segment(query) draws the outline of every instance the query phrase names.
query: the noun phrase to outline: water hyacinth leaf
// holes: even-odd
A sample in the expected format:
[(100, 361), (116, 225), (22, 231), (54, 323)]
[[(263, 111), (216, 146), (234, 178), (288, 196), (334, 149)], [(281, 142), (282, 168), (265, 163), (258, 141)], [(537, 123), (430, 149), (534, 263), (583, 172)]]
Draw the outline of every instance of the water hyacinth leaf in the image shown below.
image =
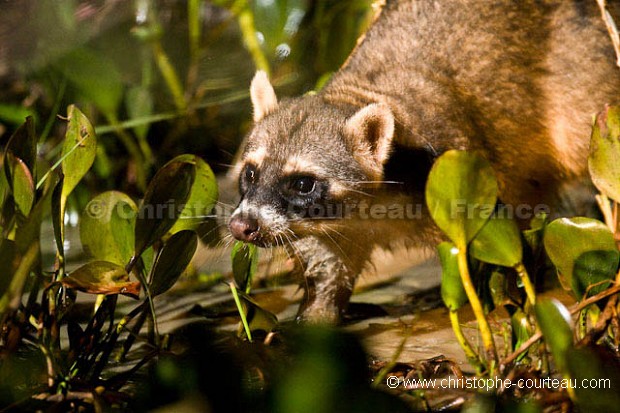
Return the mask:
[(577, 297), (591, 296), (599, 293), (608, 288), (613, 281), (617, 272), (620, 258), (620, 252), (616, 250), (609, 250), (605, 251), (599, 250), (597, 251), (588, 251), (579, 256), (575, 261), (573, 272), (572, 288)]
[(152, 279), (150, 285), (150, 292), (153, 297), (161, 294), (169, 290), (176, 282), (191, 261), (197, 247), (197, 236), (195, 232), (190, 230), (183, 230), (172, 235), (166, 242), (159, 254), (152, 270)]
[(26, 165), (33, 177), (36, 175), (37, 139), (35, 131), (34, 121), (32, 117), (28, 116), (23, 124), (13, 133), (8, 142), (5, 149), (6, 153), (11, 153), (17, 158), (21, 159)]
[(207, 215), (211, 214), (218, 198), (218, 191), (217, 182), (214, 174), (208, 164), (198, 156), (186, 154), (175, 158), (170, 162), (185, 162), (194, 165), (195, 169), (195, 177), (188, 200), (179, 218), (170, 230), (171, 234), (186, 229), (196, 230), (200, 224), (204, 222)]
[[(605, 279), (605, 269), (612, 269), (618, 262), (618, 251), (612, 234), (608, 227), (600, 221), (582, 217), (556, 219), (546, 227), (544, 238), (544, 245), (549, 257), (560, 273), (560, 280), (565, 289), (573, 289), (577, 297), (581, 297), (590, 281)], [(591, 254), (596, 251), (603, 254)], [(601, 263), (601, 259), (608, 261)]]
[(575, 349), (567, 354), (568, 370), (573, 383), (576, 396), (576, 403), (582, 412), (605, 413), (617, 411), (620, 404), (620, 393), (617, 389), (620, 384), (620, 367), (617, 359), (613, 354), (597, 351), (591, 348), (585, 347)]
[[(531, 337), (532, 327), (528, 319), (528, 316), (521, 309), (517, 309), (517, 310), (511, 317), (511, 323), (512, 331), (514, 339), (514, 344), (512, 348), (517, 349)], [(524, 357), (526, 353), (523, 353), (518, 360)]]
[(64, 176), (64, 180), (61, 199), (61, 211), (64, 213), (67, 198), (91, 167), (95, 159), (97, 148), (97, 143), (95, 133), (91, 123), (83, 113), (74, 105), (68, 106), (68, 124), (61, 153), (61, 169)]
[(82, 266), (71, 272), (68, 276), (63, 278), (61, 282), (65, 287), (92, 294), (123, 294), (128, 295), (134, 298), (138, 298), (140, 289), (140, 283), (130, 281), (129, 274), (125, 271), (124, 267), (117, 264), (105, 261), (93, 261)]
[(24, 216), (28, 216), (32, 208), (35, 197), (35, 183), (31, 172), (23, 160), (14, 156), (10, 153), (6, 153), (5, 160), (5, 169), (13, 197), (14, 202), (19, 212)]
[(604, 194), (615, 201), (620, 203), (620, 164), (618, 161), (620, 158), (620, 106), (609, 106), (596, 117), (591, 138), (590, 151), (588, 161), (589, 169), (593, 184)]
[(492, 167), (485, 159), (475, 153), (455, 150), (451, 150), (446, 152), (436, 160), (430, 172), (426, 186), (426, 201), (430, 214), (440, 229), (445, 232), (455, 245), (462, 250), (483, 226), (492, 213), (495, 205), (498, 189), (497, 184)]
[(443, 242), (438, 245), (438, 252), (442, 268), (441, 287), (441, 296), (446, 306), (452, 311), (456, 311), (468, 301), (467, 296), (462, 283), (458, 267), (458, 250), (455, 245), (450, 242)]
[(563, 374), (567, 374), (567, 363), (566, 359), (567, 355), (573, 348), (573, 334), (571, 328), (571, 320), (570, 313), (566, 307), (558, 301), (554, 299), (547, 299), (545, 300), (539, 300), (534, 307), (537, 322), (543, 334), (545, 340), (554, 358), (558, 370)]
[(520, 232), (514, 220), (506, 218), (501, 215), (495, 215), (490, 218), (471, 242), (469, 251), (474, 258), (487, 263), (508, 267), (512, 267), (522, 261), (522, 248)]
[(93, 198), (86, 206), (80, 220), (80, 240), (86, 253), (98, 260), (107, 261), (120, 265), (126, 265), (133, 253), (135, 241), (135, 225), (138, 208), (132, 199), (124, 193), (116, 191), (107, 191)]
[(547, 215), (543, 213), (544, 214), (537, 214), (530, 222), (530, 229), (524, 230), (523, 235), (525, 240), (532, 250), (536, 251), (541, 247), (545, 228), (547, 223)]
[(261, 331), (270, 332), (277, 326), (278, 322), (277, 317), (272, 313), (264, 309), (255, 301), (249, 296), (240, 291), (238, 292), (249, 326), (251, 332)]
[(186, 162), (170, 162), (159, 170), (149, 184), (144, 199), (140, 206), (136, 223), (134, 255), (138, 256), (146, 249), (166, 234), (172, 227), (178, 218), (188, 199), (195, 176), (195, 166)]
[(238, 288), (239, 289), (247, 292), (248, 287), (251, 286), (251, 282), (256, 271), (258, 263), (258, 250), (256, 246), (252, 244), (248, 244), (238, 241), (233, 246), (231, 254), (232, 269), (235, 282)]
[(70, 83), (88, 100), (94, 103), (105, 115), (116, 114), (122, 99), (123, 89), (122, 79), (119, 71), (113, 62), (113, 60), (85, 48), (80, 48), (72, 51), (63, 57), (59, 65), (60, 70)]

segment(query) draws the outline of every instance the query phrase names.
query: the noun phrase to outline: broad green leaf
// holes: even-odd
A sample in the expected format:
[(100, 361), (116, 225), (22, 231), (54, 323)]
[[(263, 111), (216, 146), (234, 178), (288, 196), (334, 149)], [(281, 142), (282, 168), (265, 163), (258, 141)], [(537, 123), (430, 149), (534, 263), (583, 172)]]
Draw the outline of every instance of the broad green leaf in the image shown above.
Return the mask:
[(150, 285), (150, 292), (153, 297), (162, 294), (171, 288), (176, 282), (191, 261), (197, 247), (197, 236), (195, 232), (190, 230), (183, 230), (174, 234), (168, 239), (158, 255), (152, 271), (152, 279)]
[(186, 229), (196, 230), (200, 224), (204, 222), (206, 217), (211, 214), (214, 206), (218, 198), (218, 191), (217, 182), (214, 174), (208, 164), (198, 156), (192, 155), (180, 155), (170, 162), (185, 162), (194, 165), (195, 169), (195, 177), (188, 200), (179, 218), (169, 232), (174, 233)]
[[(35, 131), (34, 121), (32, 117), (28, 116), (25, 121), (13, 134), (7, 143), (5, 151), (11, 153), (17, 158), (21, 159), (26, 165), (33, 177), (36, 175), (37, 143), (37, 137)], [(23, 123), (23, 117), (21, 121)]]
[(66, 202), (67, 198), (91, 167), (95, 159), (97, 143), (94, 130), (90, 122), (84, 114), (74, 105), (68, 106), (68, 124), (61, 153), (61, 169), (64, 176), (64, 181), (61, 199), (61, 210), (64, 214)]
[(610, 413), (618, 410), (620, 403), (620, 393), (618, 389), (620, 385), (620, 376), (617, 357), (610, 352), (598, 351), (587, 347), (583, 348), (577, 348), (567, 354), (568, 369), (572, 380), (576, 397), (576, 403), (579, 407), (579, 411), (597, 413)]
[(566, 289), (572, 288), (577, 297), (581, 298), (587, 286), (605, 279), (614, 278), (620, 257), (612, 234), (606, 225), (598, 220), (582, 217), (556, 219), (546, 227), (544, 238), (544, 245), (549, 257), (560, 273), (560, 280)]
[(9, 170), (7, 174), (9, 181), (9, 185), (12, 191), (14, 201), (20, 213), (24, 216), (28, 216), (34, 203), (35, 195), (35, 183), (32, 175), (29, 169), (23, 160), (12, 155), (12, 153), (5, 153), (5, 171)]
[(272, 313), (264, 309), (248, 295), (239, 290), (238, 292), (245, 312), (249, 327), (251, 332), (262, 331), (269, 333), (276, 328), (278, 324), (277, 317)]
[(559, 371), (565, 375), (568, 374), (566, 357), (568, 352), (573, 351), (573, 334), (571, 328), (571, 318), (568, 309), (558, 301), (554, 299), (545, 299), (537, 301), (534, 308), (538, 325), (542, 332), (546, 343), (549, 347), (557, 367)]
[(248, 288), (251, 284), (253, 277), (256, 272), (258, 261), (258, 248), (254, 245), (237, 241), (234, 245), (231, 254), (232, 267), (234, 279), (238, 289), (242, 290), (247, 292)]
[(93, 198), (87, 205), (81, 216), (80, 223), (80, 238), (83, 247), (88, 254), (98, 260), (107, 261), (120, 265), (126, 265), (133, 254), (135, 240), (134, 235), (136, 218), (138, 209), (136, 205), (128, 195), (117, 191), (107, 191)]
[[(528, 316), (521, 309), (517, 309), (517, 311), (511, 316), (511, 320), (512, 332), (514, 339), (514, 343), (513, 348), (517, 349), (531, 337), (532, 327), (528, 319)], [(523, 358), (526, 353), (523, 353), (519, 359)]]
[(590, 146), (590, 152), (588, 160), (589, 169), (592, 180), (595, 185), (601, 192), (617, 202), (620, 202), (620, 106), (609, 106), (596, 117), (593, 129)]
[(458, 267), (458, 250), (455, 245), (450, 242), (443, 242), (438, 245), (438, 252), (442, 267), (441, 288), (441, 295), (445, 304), (450, 310), (455, 311), (468, 302), (467, 296), (462, 283)]
[(547, 223), (547, 214), (538, 214), (531, 220), (530, 225), (530, 229), (524, 230), (523, 235), (527, 243), (532, 250), (536, 251), (541, 247), (543, 240), (544, 231), (546, 227)]
[(521, 236), (518, 228), (514, 220), (494, 215), (486, 223), (471, 242), (469, 251), (474, 258), (487, 263), (509, 267), (513, 267), (522, 260), (522, 251)]
[(475, 153), (453, 150), (446, 152), (436, 160), (430, 172), (426, 186), (426, 201), (430, 214), (440, 229), (445, 232), (455, 245), (460, 249), (464, 249), (470, 241), (482, 227), (494, 210), (498, 189), (496, 180), (491, 166), (485, 159)]
[(108, 116), (117, 112), (122, 99), (123, 87), (120, 73), (111, 59), (107, 58), (100, 53), (95, 52), (85, 48), (80, 48), (72, 51), (62, 58), (59, 64), (59, 68), (68, 80), (79, 92), (83, 96), (90, 101)]
[[(140, 86), (136, 86), (129, 89), (126, 96), (126, 106), (130, 119), (133, 120), (144, 118), (151, 116), (153, 111), (153, 103), (151, 93), (148, 87)], [(146, 139), (149, 127), (149, 123), (144, 123), (134, 127), (133, 129), (138, 139)]]
[(189, 197), (196, 173), (195, 167), (192, 163), (175, 161), (168, 163), (158, 171), (149, 184), (143, 201), (140, 206), (136, 223), (134, 256), (139, 256), (147, 248), (164, 236), (172, 227), (180, 215)]
[(137, 299), (139, 297), (140, 283), (130, 281), (129, 276), (124, 267), (110, 262), (102, 261), (92, 261), (78, 268), (62, 279), (61, 282), (65, 287), (74, 289), (91, 294), (125, 294)]

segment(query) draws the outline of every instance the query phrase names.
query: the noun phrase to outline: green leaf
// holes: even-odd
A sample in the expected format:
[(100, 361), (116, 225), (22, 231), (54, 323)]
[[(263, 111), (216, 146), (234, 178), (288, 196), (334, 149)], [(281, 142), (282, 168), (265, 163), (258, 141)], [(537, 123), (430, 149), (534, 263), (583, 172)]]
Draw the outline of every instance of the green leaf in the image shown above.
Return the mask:
[(232, 269), (235, 282), (238, 288), (247, 292), (257, 268), (258, 262), (258, 250), (256, 246), (252, 244), (248, 244), (238, 241), (234, 245), (231, 253)]
[(618, 389), (620, 385), (620, 377), (617, 358), (613, 354), (587, 348), (577, 348), (567, 354), (568, 369), (573, 380), (576, 401), (579, 411), (597, 413), (609, 413), (617, 410), (620, 405), (620, 393)]
[[(34, 121), (32, 117), (28, 116), (25, 121), (12, 135), (6, 145), (6, 153), (10, 152), (16, 157), (22, 160), (26, 165), (34, 178), (36, 174), (37, 144), (37, 137), (35, 131)], [(23, 117), (20, 122), (23, 122)]]
[(36, 117), (36, 112), (29, 108), (23, 107), (22, 105), (6, 104), (0, 103), (0, 120), (2, 120), (6, 123), (9, 123), (15, 125), (21, 125), (27, 117)]
[[(515, 342), (513, 348), (517, 349), (531, 337), (532, 327), (528, 319), (528, 316), (521, 309), (517, 309), (517, 310), (511, 317), (511, 323), (513, 336)], [(519, 359), (525, 356), (526, 353), (523, 353)]]
[(475, 153), (453, 150), (446, 152), (436, 160), (430, 172), (426, 187), (426, 201), (430, 214), (440, 229), (445, 232), (455, 245), (460, 249), (464, 249), (470, 241), (482, 227), (494, 210), (498, 189), (496, 180), (491, 166), (485, 159)]
[(558, 370), (565, 375), (568, 374), (566, 356), (573, 348), (573, 334), (570, 326), (572, 322), (570, 314), (567, 308), (558, 301), (554, 299), (545, 299), (537, 301), (534, 308), (538, 325), (553, 356)]
[(65, 136), (61, 153), (61, 169), (64, 176), (64, 181), (61, 198), (61, 210), (64, 215), (66, 200), (67, 198), (91, 167), (95, 159), (97, 142), (94, 130), (90, 122), (84, 114), (74, 105), (68, 106), (68, 113), (67, 117), (69, 122)]
[(150, 292), (153, 297), (162, 294), (171, 288), (176, 282), (191, 261), (197, 247), (197, 236), (195, 232), (190, 230), (183, 230), (172, 235), (166, 242), (159, 254), (152, 270), (152, 280), (150, 284)]
[(620, 257), (612, 234), (608, 227), (600, 221), (582, 217), (556, 219), (545, 228), (544, 243), (547, 253), (559, 272), (560, 280), (566, 289), (572, 288), (577, 297), (582, 297), (586, 288), (594, 283), (607, 279), (612, 279), (615, 275)]
[(62, 279), (61, 282), (65, 287), (74, 289), (91, 294), (123, 294), (128, 295), (134, 298), (139, 298), (140, 282), (129, 282), (129, 275), (122, 266), (110, 262), (102, 261), (92, 261), (78, 268)]
[(194, 165), (195, 169), (195, 177), (188, 200), (179, 218), (169, 232), (172, 234), (185, 229), (196, 230), (200, 224), (205, 221), (205, 217), (211, 214), (218, 198), (218, 191), (217, 182), (214, 174), (208, 164), (197, 155), (179, 155), (170, 162), (185, 162)]
[(590, 152), (588, 160), (589, 169), (592, 180), (594, 184), (601, 192), (617, 202), (620, 202), (620, 162), (617, 161), (620, 159), (620, 106), (609, 106), (596, 117), (593, 129), (590, 146)]
[(164, 236), (172, 227), (180, 215), (187, 202), (195, 177), (196, 170), (192, 163), (175, 161), (168, 163), (158, 171), (149, 184), (143, 201), (140, 206), (136, 223), (134, 256), (139, 256), (147, 248)]
[(83, 96), (90, 101), (102, 111), (105, 115), (116, 114), (122, 99), (123, 87), (120, 73), (112, 61), (101, 54), (85, 48), (80, 48), (72, 51), (65, 56), (59, 63), (59, 68), (63, 74), (68, 80), (79, 92)]
[(107, 191), (93, 198), (86, 206), (80, 220), (80, 237), (83, 248), (91, 256), (98, 260), (107, 261), (120, 265), (126, 265), (133, 253), (135, 241), (135, 225), (138, 208), (131, 198), (122, 192), (114, 191)]
[(16, 157), (11, 153), (5, 153), (5, 169), (15, 204), (19, 212), (24, 216), (28, 216), (32, 208), (35, 197), (35, 183), (30, 171), (25, 162), (21, 159)]
[(521, 236), (518, 228), (514, 220), (503, 217), (500, 212), (499, 216), (494, 214), (486, 223), (471, 242), (469, 251), (474, 258), (487, 263), (509, 267), (513, 267), (517, 264), (522, 261), (522, 251)]
[(249, 296), (241, 291), (238, 291), (239, 295), (242, 300), (242, 302), (248, 323), (251, 332), (262, 331), (267, 332), (267, 333), (272, 331), (277, 327), (278, 323), (277, 317), (272, 313), (265, 309), (264, 309)]
[(438, 252), (442, 267), (441, 288), (441, 295), (445, 304), (450, 310), (455, 311), (468, 302), (467, 296), (462, 283), (458, 267), (458, 249), (450, 242), (443, 242), (438, 245)]

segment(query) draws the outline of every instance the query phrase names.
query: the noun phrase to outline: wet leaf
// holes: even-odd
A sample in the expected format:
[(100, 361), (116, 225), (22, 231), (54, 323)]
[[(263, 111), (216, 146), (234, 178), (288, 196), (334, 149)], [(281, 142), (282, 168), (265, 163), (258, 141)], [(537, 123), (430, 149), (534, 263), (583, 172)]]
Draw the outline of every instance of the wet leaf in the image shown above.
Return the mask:
[(36, 174), (37, 142), (37, 137), (35, 131), (34, 121), (32, 117), (28, 116), (25, 121), (13, 134), (7, 143), (5, 151), (22, 160), (25, 163), (33, 178)]
[(152, 270), (152, 280), (150, 286), (150, 292), (153, 297), (161, 294), (169, 290), (176, 282), (191, 261), (197, 247), (197, 236), (195, 232), (190, 230), (183, 230), (172, 235), (166, 242), (159, 254)]
[(102, 261), (93, 261), (82, 266), (72, 272), (60, 281), (65, 287), (92, 294), (125, 294), (138, 299), (140, 287), (140, 282), (130, 282), (128, 274), (122, 266), (110, 262)]
[(251, 286), (251, 282), (256, 271), (258, 263), (258, 250), (256, 246), (252, 244), (248, 244), (238, 241), (234, 245), (231, 254), (232, 267), (234, 279), (238, 289), (248, 292), (247, 291), (248, 286)]
[[(513, 348), (517, 349), (531, 337), (532, 327), (528, 319), (528, 316), (521, 309), (517, 309), (517, 310), (511, 317), (511, 323), (513, 336), (515, 342)], [(528, 353), (523, 353), (518, 360), (524, 357)]]
[(276, 328), (278, 324), (277, 317), (272, 313), (264, 309), (248, 295), (240, 291), (238, 291), (248, 322), (251, 332), (259, 331), (270, 332)]
[(460, 249), (464, 249), (470, 241), (482, 227), (492, 213), (495, 205), (498, 190), (496, 180), (491, 166), (485, 159), (475, 153), (453, 150), (446, 152), (436, 160), (429, 175), (426, 187), (426, 200), (430, 214), (440, 229), (444, 231), (456, 246)]
[(614, 355), (587, 348), (577, 348), (567, 354), (568, 368), (576, 396), (576, 403), (579, 407), (580, 411), (596, 413), (609, 413), (617, 410), (620, 405), (620, 393), (617, 389), (620, 384), (620, 367), (617, 359)]
[(566, 289), (572, 288), (578, 299), (582, 296), (588, 286), (595, 282), (614, 277), (620, 257), (612, 234), (606, 225), (599, 221), (593, 219), (581, 217), (556, 219), (545, 228), (544, 243), (548, 256), (560, 272), (560, 280)]
[(91, 256), (98, 260), (107, 261), (120, 265), (126, 265), (133, 253), (135, 240), (134, 235), (136, 218), (138, 209), (136, 205), (128, 195), (117, 191), (107, 191), (93, 198), (86, 206), (80, 220), (80, 237), (83, 248)]
[(441, 242), (438, 247), (438, 252), (442, 267), (441, 288), (441, 295), (445, 304), (450, 310), (455, 311), (468, 302), (467, 296), (462, 283), (458, 267), (458, 250), (455, 245), (450, 242)]
[(170, 162), (185, 162), (194, 165), (195, 169), (195, 177), (188, 200), (179, 218), (169, 232), (174, 233), (186, 229), (196, 230), (200, 224), (204, 222), (207, 216), (211, 214), (214, 206), (218, 198), (218, 191), (217, 182), (214, 174), (208, 164), (198, 156), (192, 155), (180, 155)]
[(61, 210), (64, 215), (66, 200), (67, 198), (91, 167), (95, 159), (97, 143), (94, 130), (90, 122), (82, 112), (74, 105), (68, 106), (68, 124), (62, 149), (61, 156), (62, 160), (61, 165), (61, 169), (64, 176), (64, 181), (61, 198)]
[(520, 232), (514, 220), (502, 217), (500, 213), (500, 216), (495, 215), (490, 218), (478, 233), (472, 241), (470, 245), (470, 252), (473, 257), (479, 260), (487, 263), (509, 267), (513, 267), (522, 260), (522, 248)]
[(620, 162), (617, 161), (620, 159), (620, 106), (609, 106), (596, 117), (591, 138), (590, 151), (588, 161), (589, 169), (592, 180), (595, 185), (601, 192), (617, 202), (620, 202)]
[(573, 350), (573, 334), (571, 328), (572, 321), (568, 309), (558, 301), (554, 299), (544, 299), (538, 301), (535, 305), (534, 309), (538, 325), (542, 331), (545, 341), (549, 348), (552, 354), (558, 370), (564, 374), (567, 374), (567, 353)]
[(24, 216), (28, 216), (32, 208), (35, 197), (35, 183), (30, 171), (26, 164), (22, 159), (15, 157), (10, 153), (6, 153), (5, 160), (5, 170), (12, 193), (14, 202), (19, 212)]
[(85, 48), (80, 48), (72, 51), (65, 56), (60, 63), (59, 67), (61, 71), (72, 85), (88, 100), (94, 103), (104, 114), (108, 115), (117, 113), (122, 98), (123, 88), (121, 76), (112, 59), (107, 58), (100, 54)]
[(177, 161), (168, 163), (158, 171), (149, 184), (143, 201), (140, 206), (135, 231), (135, 256), (139, 256), (142, 252), (166, 234), (172, 227), (178, 218), (188, 199), (195, 176), (195, 167), (190, 163)]

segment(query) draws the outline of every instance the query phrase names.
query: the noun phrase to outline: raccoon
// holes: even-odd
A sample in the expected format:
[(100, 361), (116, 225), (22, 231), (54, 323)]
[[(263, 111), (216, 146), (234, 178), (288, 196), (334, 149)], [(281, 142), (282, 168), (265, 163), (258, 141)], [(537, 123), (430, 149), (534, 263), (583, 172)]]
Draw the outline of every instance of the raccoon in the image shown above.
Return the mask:
[[(241, 200), (228, 225), (234, 238), (263, 247), (283, 245), (296, 257), (305, 293), (297, 319), (311, 321), (339, 322), (346, 309), (358, 274), (371, 264), (370, 257), (374, 248), (390, 248), (398, 242), (413, 246), (429, 246), (442, 237), (425, 210), (424, 185), (433, 160), (448, 149), (477, 150), (492, 164), (499, 183), (501, 202), (508, 205), (546, 206), (552, 214), (571, 204), (568, 188), (590, 185), (587, 176), (587, 157), (592, 116), (620, 92), (620, 73), (614, 65), (614, 51), (595, 1), (559, 0), (388, 0), (343, 66), (320, 92), (279, 101), (265, 73), (257, 72), (250, 86), (255, 126), (247, 137), (234, 173), (238, 178)], [(609, 4), (615, 11), (618, 2)]]

